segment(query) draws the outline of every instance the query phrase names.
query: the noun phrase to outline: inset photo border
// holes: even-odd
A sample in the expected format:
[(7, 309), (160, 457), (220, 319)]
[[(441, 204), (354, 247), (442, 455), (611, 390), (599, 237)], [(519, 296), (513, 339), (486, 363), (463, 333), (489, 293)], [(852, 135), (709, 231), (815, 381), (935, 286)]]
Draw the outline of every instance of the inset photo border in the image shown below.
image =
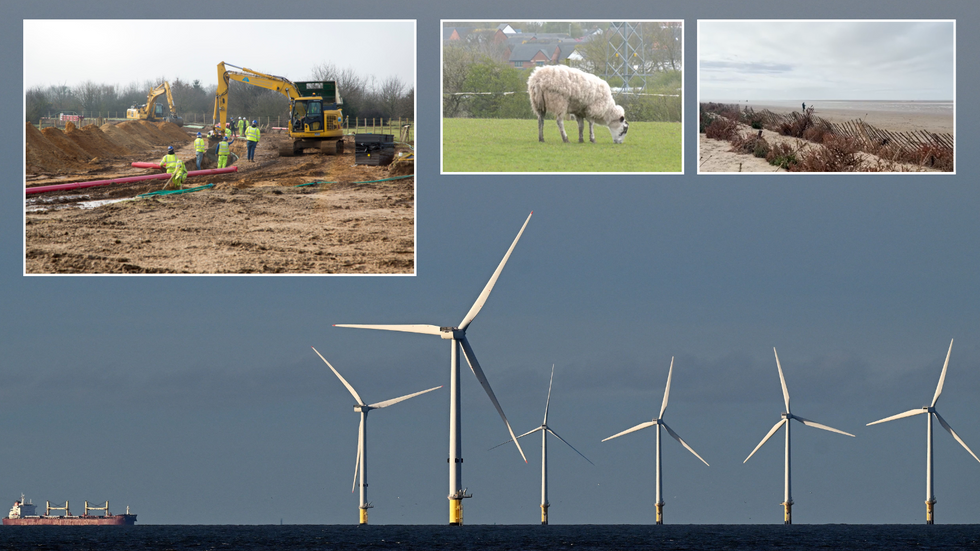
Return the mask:
[(869, 174), (873, 173), (928, 174), (955, 174), (956, 20), (698, 20), (698, 174), (779, 173), (807, 174), (820, 173)]
[(563, 20), (541, 21), (441, 20), (442, 40), (442, 121), (441, 174), (683, 174), (684, 52), (684, 22), (680, 19), (629, 21)]

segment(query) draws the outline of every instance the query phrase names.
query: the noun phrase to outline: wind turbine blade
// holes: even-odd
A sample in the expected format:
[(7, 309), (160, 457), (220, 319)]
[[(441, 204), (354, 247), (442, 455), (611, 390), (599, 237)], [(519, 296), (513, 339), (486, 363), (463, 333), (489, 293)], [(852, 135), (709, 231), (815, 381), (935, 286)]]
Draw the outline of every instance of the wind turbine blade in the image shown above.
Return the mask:
[(667, 431), (670, 435), (689, 451), (701, 460), (706, 466), (711, 466), (696, 452), (678, 435), (664, 423), (662, 421), (661, 424)]
[(775, 347), (774, 348), (774, 354), (776, 359), (777, 367), (779, 374), (786, 410), (787, 413), (790, 413), (790, 399), (788, 390), (778, 357)]
[(488, 282), (467, 314), (459, 325), (459, 330), (465, 330), (477, 315), (485, 303), (497, 280), (522, 234), (528, 223), (533, 212), (532, 210), (518, 234)]
[(358, 328), (391, 331), (405, 332), (436, 335), (441, 335), (442, 332), (440, 326), (419, 324), (385, 325), (347, 324), (335, 324), (334, 327)]
[(546, 403), (546, 407), (543, 424), (545, 426), (547, 425), (547, 421), (550, 404), (550, 398), (552, 387), (553, 382), (554, 370), (555, 367), (553, 363), (553, 367), (549, 384), (549, 388), (548, 395)]
[(567, 445), (587, 461), (594, 466), (594, 463), (585, 456), (555, 432), (550, 428), (546, 429), (546, 430), (561, 441)]
[[(542, 427), (538, 427), (521, 435), (517, 436), (517, 439), (519, 439), (539, 431), (544, 429)], [(511, 440), (507, 440), (488, 449), (488, 451), (496, 448), (502, 446), (511, 442)]]
[(924, 413), (927, 413), (927, 410), (923, 408), (920, 408), (911, 410), (898, 414), (873, 422), (867, 424), (866, 426), (870, 426), (876, 424), (887, 422), (889, 421), (912, 416)]
[(365, 403), (363, 401), (352, 387), (340, 374), (314, 347), (313, 349), (315, 352), (328, 366), (344, 385), (352, 395), (355, 399), (358, 405), (362, 405)]
[(957, 434), (953, 430), (945, 420), (941, 416), (938, 412), (935, 412), (936, 417), (945, 430), (951, 434), (955, 440), (959, 443), (980, 463), (980, 460)]
[(645, 428), (659, 424), (656, 420), (640, 424), (621, 432), (606, 438), (601, 441), (604, 442)]
[(947, 371), (953, 341), (952, 338), (947, 355), (941, 375), (931, 406), (934, 408), (938, 400), (942, 391)]
[(785, 418), (778, 422), (777, 422), (762, 440), (743, 462), (743, 464), (749, 460), (754, 453), (771, 438), (782, 425), (788, 421)]
[(442, 388), (442, 386), (435, 387), (425, 390), (385, 401), (369, 405), (369, 407), (374, 408), (383, 408), (400, 402), (422, 394), (426, 393)]
[(853, 437), (856, 436), (846, 432), (818, 423), (802, 418), (798, 416), (793, 417), (798, 420), (807, 426), (841, 434)]
[(472, 371), (486, 392), (491, 401), (497, 410), (501, 418), (505, 424), (514, 442), (526, 463), (527, 459), (497, 399), (494, 394), (484, 373), (476, 357), (465, 336), (463, 336), (459, 341), (462, 346), (464, 356)]
[(667, 381), (663, 400), (662, 405), (658, 419), (662, 419), (666, 409), (668, 402), (668, 398), (669, 394), (672, 375), (672, 370), (674, 361), (674, 357), (672, 357)]
[[(356, 460), (355, 464), (354, 477), (352, 487), (352, 493), (355, 491), (357, 483), (358, 477), (358, 470), (362, 454), (363, 442), (361, 437), (362, 433), (361, 427), (359, 425), (358, 436), (358, 443)], [(364, 422), (364, 417), (362, 417), (360, 422), (362, 426)]]

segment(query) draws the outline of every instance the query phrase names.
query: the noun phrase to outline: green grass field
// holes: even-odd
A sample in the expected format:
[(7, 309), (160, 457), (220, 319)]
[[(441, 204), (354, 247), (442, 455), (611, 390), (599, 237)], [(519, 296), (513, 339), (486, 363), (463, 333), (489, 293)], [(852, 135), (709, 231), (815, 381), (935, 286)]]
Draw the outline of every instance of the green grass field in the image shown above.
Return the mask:
[(596, 125), (596, 144), (588, 142), (588, 126), (585, 127), (585, 143), (578, 143), (578, 130), (576, 121), (564, 123), (570, 142), (563, 143), (554, 119), (546, 120), (544, 130), (545, 143), (538, 142), (537, 120), (444, 118), (443, 123), (443, 172), (682, 172), (681, 139), (681, 123), (631, 122), (625, 141), (621, 144), (613, 144), (608, 128)]

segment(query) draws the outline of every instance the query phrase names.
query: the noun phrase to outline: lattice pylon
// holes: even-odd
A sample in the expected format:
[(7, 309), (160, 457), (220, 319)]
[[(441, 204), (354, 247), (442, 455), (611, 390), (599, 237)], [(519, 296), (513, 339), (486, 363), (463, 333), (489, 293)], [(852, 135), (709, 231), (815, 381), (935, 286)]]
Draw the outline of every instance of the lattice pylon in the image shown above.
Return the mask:
[(624, 22), (611, 22), (609, 31), (606, 66), (606, 79), (616, 77), (622, 80), (623, 86), (631, 88), (635, 91), (645, 91), (647, 81), (644, 37), (638, 23)]

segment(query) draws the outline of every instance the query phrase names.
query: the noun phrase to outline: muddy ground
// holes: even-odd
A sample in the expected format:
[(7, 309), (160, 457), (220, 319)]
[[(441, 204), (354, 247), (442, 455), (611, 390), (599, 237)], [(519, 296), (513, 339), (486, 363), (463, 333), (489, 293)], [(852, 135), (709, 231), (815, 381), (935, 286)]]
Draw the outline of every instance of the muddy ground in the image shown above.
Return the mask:
[[(395, 168), (354, 165), (353, 138), (348, 136), (343, 156), (312, 154), (294, 157), (278, 157), (278, 144), (289, 136), (272, 131), (264, 131), (253, 162), (238, 160), (239, 173), (188, 178), (185, 188), (214, 183), (214, 188), (198, 192), (136, 199), (135, 195), (160, 189), (164, 182), (157, 180), (27, 196), (25, 220), (25, 272), (32, 274), (98, 273), (279, 274), (413, 274), (415, 269), (414, 178), (372, 183), (357, 183), (414, 173), (410, 163)], [(132, 161), (159, 162), (168, 144), (173, 145), (190, 170), (196, 169), (191, 135), (169, 123), (157, 123), (156, 130), (144, 122), (85, 128), (36, 132), (47, 139), (41, 141), (27, 128), (27, 186), (122, 177), (155, 172), (130, 167)], [(231, 150), (245, 157), (243, 141), (234, 143)], [(144, 129), (154, 132), (140, 144), (135, 140)], [(296, 185), (319, 181), (329, 183), (300, 187)], [(93, 202), (125, 199), (92, 207)], [(74, 151), (67, 140), (73, 140), (80, 151)], [(44, 148), (55, 143), (57, 151)]]

